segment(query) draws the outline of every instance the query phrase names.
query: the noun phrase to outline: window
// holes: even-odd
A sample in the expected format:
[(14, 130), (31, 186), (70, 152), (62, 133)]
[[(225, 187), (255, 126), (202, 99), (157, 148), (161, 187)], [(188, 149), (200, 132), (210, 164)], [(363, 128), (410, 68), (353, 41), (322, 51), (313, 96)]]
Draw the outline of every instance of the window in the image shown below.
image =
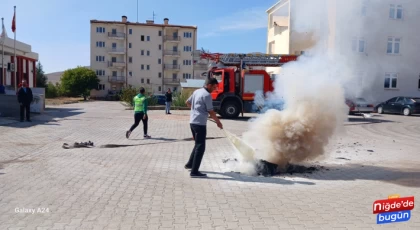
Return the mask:
[(97, 41), (96, 43), (96, 47), (105, 47), (105, 42), (103, 41)]
[(403, 15), (403, 12), (402, 5), (397, 5), (396, 7), (393, 3), (392, 5), (391, 3), (389, 13), (389, 18), (394, 19), (402, 19)]
[(190, 32), (184, 32), (184, 38), (192, 38), (192, 33)]
[(161, 59), (159, 57), (158, 62), (158, 64), (161, 64)]
[(162, 91), (162, 89), (160, 85), (158, 88), (158, 91)]
[(130, 64), (131, 62), (132, 64), (132, 57), (130, 57), (128, 59)]
[(112, 62), (116, 62), (117, 60), (117, 58), (116, 57), (112, 57), (111, 60)]
[(183, 73), (183, 79), (191, 79), (191, 74), (189, 73)]
[(184, 46), (184, 50), (185, 52), (189, 52), (192, 51), (192, 47), (190, 46)]
[(400, 46), (401, 38), (394, 38), (390, 37), (389, 39), (388, 37), (387, 48), (387, 54), (399, 54), (400, 48)]
[(144, 65), (142, 63), (141, 68), (141, 70), (144, 70)]
[(396, 89), (397, 87), (397, 74), (395, 73), (386, 73), (385, 75), (384, 88), (387, 89)]
[(112, 76), (116, 77), (117, 75), (117, 71), (112, 71)]
[(150, 51), (148, 49), (147, 54), (147, 56), (150, 56)]
[(132, 43), (129, 43), (129, 48), (132, 48)]
[(105, 85), (103, 84), (98, 84), (97, 89), (98, 90), (105, 90)]
[(115, 49), (116, 49), (117, 45), (116, 43), (112, 43), (112, 48)]
[(160, 46), (159, 44), (159, 50), (163, 49), (162, 48), (161, 44)]
[(183, 60), (183, 65), (191, 65), (192, 61), (190, 60)]
[(173, 73), (172, 75), (172, 79), (175, 80), (177, 79), (177, 73)]
[(150, 84), (150, 79), (147, 79), (147, 84)]
[(162, 31), (158, 31), (158, 36), (162, 36)]
[(105, 56), (96, 56), (96, 61), (99, 62), (104, 62), (105, 60)]
[(96, 27), (96, 32), (99, 33), (105, 33), (105, 28), (103, 27)]
[(131, 36), (132, 32), (132, 29), (129, 29), (129, 33)]
[(132, 77), (132, 71), (129, 71), (129, 76)]
[(367, 4), (365, 0), (362, 4), (361, 9), (361, 13), (360, 11), (361, 16), (366, 16), (367, 6)]
[(365, 42), (363, 38), (353, 38), (352, 41), (352, 51), (358, 52), (360, 53), (364, 53), (365, 51)]
[(147, 36), (147, 41), (150, 41), (150, 36)]
[[(158, 74), (159, 79), (160, 78), (162, 77), (162, 73), (160, 71)], [(419, 79), (419, 81), (420, 81), (420, 80)]]
[(142, 84), (144, 84), (144, 78), (142, 78), (141, 81)]
[(96, 70), (96, 75), (99, 76), (104, 76), (105, 74), (105, 70)]
[(141, 50), (141, 55), (144, 56), (144, 50)]
[(418, 84), (418, 88), (420, 91), (420, 74), (419, 77)]
[(145, 66), (147, 67), (147, 70), (150, 70), (150, 65)]
[(141, 41), (144, 41), (144, 35), (141, 35)]
[(112, 29), (112, 34), (115, 34), (113, 35), (117, 34), (117, 29)]

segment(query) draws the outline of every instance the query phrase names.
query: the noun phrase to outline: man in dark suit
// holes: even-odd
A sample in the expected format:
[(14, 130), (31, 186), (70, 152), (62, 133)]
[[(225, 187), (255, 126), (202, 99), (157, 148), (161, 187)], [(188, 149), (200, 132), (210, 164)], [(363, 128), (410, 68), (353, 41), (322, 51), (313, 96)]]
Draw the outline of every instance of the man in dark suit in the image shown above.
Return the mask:
[(18, 93), (18, 101), (20, 105), (20, 121), (23, 122), (24, 120), (24, 115), (26, 111), (26, 120), (29, 122), (31, 122), (30, 117), (30, 106), (32, 102), (33, 98), (32, 90), (27, 86), (27, 82), (26, 81), (22, 81), (22, 86), (19, 90)]

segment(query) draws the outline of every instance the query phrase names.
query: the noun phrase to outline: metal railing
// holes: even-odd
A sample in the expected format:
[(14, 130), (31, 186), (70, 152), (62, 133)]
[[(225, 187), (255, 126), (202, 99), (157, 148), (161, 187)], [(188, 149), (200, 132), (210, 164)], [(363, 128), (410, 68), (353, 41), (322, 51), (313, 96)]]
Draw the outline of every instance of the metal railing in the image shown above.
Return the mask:
[(125, 62), (123, 61), (115, 61), (117, 62), (108, 61), (108, 67), (125, 67)]
[(178, 78), (164, 78), (164, 84), (178, 84), (180, 83), (180, 79)]
[(168, 55), (179, 56), (180, 55), (180, 51), (168, 50), (164, 50), (164, 55)]
[(164, 64), (164, 69), (171, 70), (179, 70), (180, 69), (180, 65), (168, 64)]
[(167, 35), (165, 36), (164, 37), (164, 41), (180, 41), (181, 39), (181, 37), (179, 36)]
[(108, 32), (108, 37), (119, 38), (125, 38), (125, 33), (119, 32), (114, 32), (116, 33), (110, 32)]
[(125, 53), (125, 48), (108, 48), (108, 52), (113, 53)]
[(124, 83), (125, 81), (125, 76), (108, 76), (108, 81), (112, 83)]

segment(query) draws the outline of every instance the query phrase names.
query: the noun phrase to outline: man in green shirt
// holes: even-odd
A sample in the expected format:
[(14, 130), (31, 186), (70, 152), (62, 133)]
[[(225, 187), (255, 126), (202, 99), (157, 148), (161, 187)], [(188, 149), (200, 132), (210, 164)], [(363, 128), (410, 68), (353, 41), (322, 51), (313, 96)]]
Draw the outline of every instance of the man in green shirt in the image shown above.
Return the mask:
[(133, 98), (134, 110), (134, 123), (131, 127), (126, 133), (126, 138), (128, 139), (132, 131), (139, 125), (140, 121), (141, 119), (143, 123), (144, 138), (150, 138), (152, 137), (147, 134), (148, 129), (148, 125), (147, 106), (147, 99), (144, 94), (145, 94), (145, 90), (142, 86), (140, 89), (140, 93)]

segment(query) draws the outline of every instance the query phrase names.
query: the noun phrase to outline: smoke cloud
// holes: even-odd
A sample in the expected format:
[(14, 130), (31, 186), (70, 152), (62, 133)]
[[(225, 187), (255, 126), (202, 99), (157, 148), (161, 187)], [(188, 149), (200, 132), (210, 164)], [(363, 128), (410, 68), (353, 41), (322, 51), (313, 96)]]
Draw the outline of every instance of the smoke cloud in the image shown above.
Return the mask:
[[(242, 158), (242, 166), (235, 169), (248, 174), (255, 174), (255, 170), (258, 166), (258, 158), (277, 164), (284, 169), (288, 163), (299, 163), (321, 157), (325, 154), (325, 148), (331, 139), (343, 125), (347, 118), (349, 108), (345, 103), (345, 96), (360, 96), (364, 88), (369, 88), (374, 79), (365, 80), (363, 85), (355, 84), (361, 81), (360, 69), (364, 69), (365, 75), (377, 72), (379, 66), (371, 59), (362, 61), (367, 52), (352, 52), (352, 41), (362, 36), (364, 40), (377, 39), (377, 33), (383, 26), (375, 25), (374, 29), (364, 27), (363, 20), (372, 20), (377, 16), (373, 11), (375, 6), (380, 4), (378, 0), (371, 1), (367, 8), (372, 10), (369, 17), (358, 20), (352, 20), (356, 17), (362, 17), (363, 7), (363, 1), (339, 1), (341, 6), (334, 0), (315, 0), (307, 1), (297, 0), (293, 1), (294, 17), (291, 23), (293, 30), (285, 29), (277, 36), (282, 36), (282, 33), (290, 33), (290, 42), (297, 41), (288, 52), (293, 53), (300, 48), (304, 49), (310, 55), (302, 55), (297, 61), (286, 64), (279, 70), (275, 72), (278, 76), (275, 82), (275, 91), (269, 95), (265, 104), (278, 100), (284, 100), (283, 111), (270, 109), (251, 121), (249, 130), (243, 134), (243, 141), (254, 148), (253, 159), (249, 157)], [(256, 104), (262, 104), (261, 100), (262, 94), (256, 96)], [(254, 164), (254, 170), (250, 170), (250, 164)], [(301, 36), (307, 34), (307, 41)]]

